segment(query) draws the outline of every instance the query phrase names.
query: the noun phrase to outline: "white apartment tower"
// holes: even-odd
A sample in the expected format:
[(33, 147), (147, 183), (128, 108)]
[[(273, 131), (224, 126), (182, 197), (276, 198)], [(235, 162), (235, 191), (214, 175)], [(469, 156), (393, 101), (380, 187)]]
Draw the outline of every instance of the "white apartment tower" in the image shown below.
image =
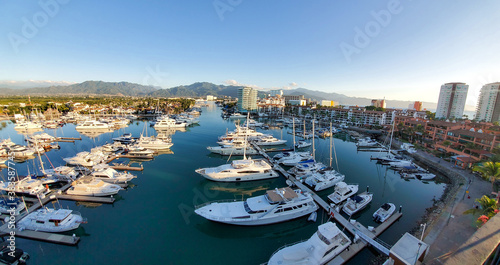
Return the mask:
[(443, 118), (447, 119), (452, 118), (462, 118), (466, 101), (468, 89), (468, 85), (464, 83), (448, 83), (441, 86), (438, 102), (436, 113), (436, 118)]
[(490, 122), (500, 121), (500, 82), (495, 82), (497, 83), (492, 83), (484, 85), (481, 89), (476, 110), (476, 114), (475, 119), (479, 121), (483, 121)]
[(245, 112), (255, 110), (257, 110), (257, 101), (258, 91), (255, 89), (248, 87), (244, 87), (246, 88), (239, 88), (238, 91), (238, 101), (237, 105), (240, 112)]

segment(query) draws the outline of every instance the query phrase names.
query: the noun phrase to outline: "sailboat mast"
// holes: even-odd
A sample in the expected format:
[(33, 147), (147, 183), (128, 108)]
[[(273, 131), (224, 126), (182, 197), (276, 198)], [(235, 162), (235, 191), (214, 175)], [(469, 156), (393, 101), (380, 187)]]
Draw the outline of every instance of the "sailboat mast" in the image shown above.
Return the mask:
[(332, 137), (333, 139), (332, 134), (333, 136), (332, 131), (332, 123), (330, 123), (330, 168), (332, 165), (332, 159), (333, 161), (332, 154)]
[(292, 126), (293, 139), (293, 143), (294, 153), (295, 151), (296, 146), (295, 137), (295, 119), (292, 115), (292, 120), (293, 128)]
[(313, 154), (313, 158), (315, 161), (315, 136), (314, 138), (315, 134), (314, 136), (315, 129), (315, 125), (314, 123), (315, 119), (313, 119), (312, 122), (312, 140)]

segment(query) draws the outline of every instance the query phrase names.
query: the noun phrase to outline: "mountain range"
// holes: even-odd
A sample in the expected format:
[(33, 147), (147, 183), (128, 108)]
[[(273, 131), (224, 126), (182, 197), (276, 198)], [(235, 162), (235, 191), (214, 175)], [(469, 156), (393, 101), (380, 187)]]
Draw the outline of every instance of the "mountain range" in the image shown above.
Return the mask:
[[(20, 88), (3, 83), (0, 88), (0, 95), (95, 95), (118, 96), (140, 96), (163, 97), (203, 97), (209, 95), (220, 97), (226, 96), (237, 97), (237, 89), (244, 86), (222, 85), (218, 85), (207, 82), (199, 82), (184, 86), (184, 85), (174, 87), (166, 89), (126, 82), (84, 81), (86, 82), (68, 85), (51, 85), (42, 87)], [(284, 91), (284, 95), (303, 95), (307, 98), (318, 100), (330, 100), (334, 101), (336, 105), (351, 105), (366, 106), (371, 105), (371, 99), (359, 97), (352, 97), (337, 93), (330, 93), (302, 88), (298, 88)], [(413, 104), (413, 101), (391, 100), (386, 100), (387, 107), (396, 108), (408, 108), (409, 104)], [(423, 102), (423, 107), (429, 110), (436, 110), (437, 103), (430, 102)], [(259, 91), (259, 96), (265, 95), (267, 91)], [(469, 110), (473, 106), (466, 106)]]

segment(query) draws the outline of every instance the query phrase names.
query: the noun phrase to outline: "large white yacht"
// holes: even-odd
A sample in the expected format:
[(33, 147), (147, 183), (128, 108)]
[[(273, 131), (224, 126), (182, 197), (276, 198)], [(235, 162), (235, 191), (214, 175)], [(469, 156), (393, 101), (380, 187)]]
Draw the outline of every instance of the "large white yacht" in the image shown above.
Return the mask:
[(105, 164), (100, 164), (92, 168), (95, 170), (91, 175), (105, 182), (113, 184), (125, 184), (135, 178), (136, 178), (136, 176), (131, 174), (132, 173), (124, 172), (119, 172)]
[(15, 192), (16, 194), (25, 195), (36, 196), (44, 194), (47, 190), (43, 184), (41, 180), (30, 178), (32, 177), (27, 177), (15, 182), (6, 182), (0, 181), (0, 189), (9, 192)]
[(211, 168), (201, 168), (194, 171), (208, 179), (213, 181), (232, 182), (259, 180), (265, 179), (274, 178), (279, 176), (273, 169), (271, 165), (264, 159), (255, 159), (247, 158), (249, 159), (235, 160), (230, 164), (225, 164), (217, 167)]
[(85, 222), (82, 217), (80, 213), (67, 209), (61, 209), (45, 208), (45, 207), (30, 213), (16, 224), (18, 228), (36, 231), (49, 232), (64, 232), (73, 230), (78, 228), (80, 224)]
[(339, 204), (343, 202), (343, 201), (357, 193), (359, 188), (359, 185), (355, 184), (348, 184), (344, 182), (340, 182), (336, 184), (334, 193), (328, 195), (328, 199), (329, 199), (335, 204)]
[(210, 152), (222, 155), (245, 155), (243, 154), (252, 155), (257, 155), (258, 151), (254, 149), (254, 148), (250, 146), (245, 146), (235, 145), (233, 146), (225, 146), (207, 147), (207, 148)]
[(256, 141), (255, 139), (255, 143), (260, 146), (264, 146), (281, 145), (286, 144), (287, 140), (281, 140), (276, 138), (271, 135), (266, 135), (259, 137)]
[(311, 265), (324, 264), (331, 260), (347, 248), (351, 244), (351, 240), (332, 222), (327, 222), (327, 223), (320, 225), (317, 232), (313, 234), (309, 240), (301, 242), (288, 246), (283, 247), (274, 253), (267, 264), (272, 265), (298, 264), (303, 265)]
[(306, 178), (305, 183), (314, 188), (315, 191), (319, 191), (332, 187), (336, 184), (344, 180), (345, 176), (334, 170), (330, 168), (326, 168), (312, 173), (311, 175)]
[(101, 122), (94, 120), (87, 120), (82, 123), (76, 126), (75, 129), (78, 130), (109, 130), (111, 127), (106, 123)]
[(94, 196), (107, 196), (117, 194), (122, 188), (118, 185), (107, 183), (98, 178), (91, 176), (85, 176), (73, 182), (71, 187), (67, 190), (67, 194), (73, 195)]
[(251, 226), (252, 225), (264, 225), (286, 221), (307, 215), (316, 211), (318, 207), (309, 193), (296, 190), (287, 187), (268, 191), (263, 195), (249, 198), (244, 201), (218, 202), (213, 202), (201, 205), (196, 207), (195, 213), (207, 219), (212, 221), (230, 224)]
[(178, 121), (174, 119), (167, 117), (163, 117), (157, 121), (154, 126), (154, 128), (182, 128), (187, 126), (187, 123), (183, 121)]
[(40, 129), (42, 128), (42, 124), (37, 123), (29, 121), (25, 122), (19, 123), (13, 128), (16, 130), (33, 130)]
[(136, 145), (149, 149), (156, 150), (163, 150), (168, 149), (173, 146), (173, 143), (164, 141), (156, 138), (154, 137), (148, 137), (142, 136), (136, 141)]
[(357, 195), (351, 199), (351, 198), (348, 199), (346, 204), (342, 208), (344, 212), (350, 216), (351, 216), (365, 207), (370, 203), (373, 197), (373, 194), (369, 193), (363, 193), (358, 195)]

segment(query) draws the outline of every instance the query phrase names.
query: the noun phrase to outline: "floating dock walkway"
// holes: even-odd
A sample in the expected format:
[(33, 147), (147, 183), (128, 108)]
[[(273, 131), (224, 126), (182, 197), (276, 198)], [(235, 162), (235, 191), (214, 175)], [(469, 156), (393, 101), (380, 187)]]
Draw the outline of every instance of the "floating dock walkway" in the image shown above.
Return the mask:
[(273, 164), (273, 168), (281, 173), (284, 177), (293, 182), (293, 184), (302, 190), (310, 193), (315, 202), (327, 212), (338, 223), (347, 229), (353, 236), (357, 236), (361, 239), (356, 243), (354, 243), (349, 246), (349, 250), (345, 250), (329, 262), (327, 264), (332, 265), (343, 264), (349, 260), (362, 250), (369, 243), (383, 253), (387, 253), (387, 245), (376, 238), (403, 215), (401, 212), (396, 212), (387, 220), (371, 231), (360, 223), (358, 222), (351, 222), (345, 218), (338, 212), (334, 209), (324, 200), (313, 191), (302, 183), (276, 163), (268, 154), (256, 144), (252, 143), (253, 147), (264, 157), (271, 163)]

